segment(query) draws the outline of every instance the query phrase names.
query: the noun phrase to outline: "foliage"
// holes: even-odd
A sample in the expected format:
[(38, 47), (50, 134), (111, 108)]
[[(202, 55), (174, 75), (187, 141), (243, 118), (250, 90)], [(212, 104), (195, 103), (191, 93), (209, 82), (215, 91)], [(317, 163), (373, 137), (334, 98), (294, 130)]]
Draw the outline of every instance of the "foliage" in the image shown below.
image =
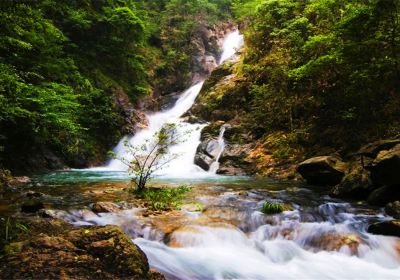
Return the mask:
[(280, 203), (272, 202), (268, 202), (267, 200), (262, 206), (261, 212), (262, 212), (265, 214), (277, 214), (282, 212), (285, 210), (283, 205)]
[(150, 210), (161, 211), (172, 209), (178, 209), (181, 207), (183, 195), (192, 189), (186, 186), (180, 186), (178, 187), (149, 188), (135, 191), (135, 193), (138, 197), (142, 198), (147, 202), (147, 206)]
[[(399, 135), (400, 73), (400, 6), (397, 0), (357, 0), (353, 1), (333, 0), (310, 0), (302, 1), (280, 0), (235, 0), (232, 6), (237, 18), (242, 22), (242, 30), (246, 37), (246, 47), (236, 73), (236, 87), (226, 92), (230, 101), (246, 93), (247, 105), (242, 106), (242, 115), (246, 115), (254, 136), (261, 139), (272, 133), (282, 133), (295, 136), (287, 142), (294, 146), (302, 146), (308, 154), (327, 148), (339, 150), (344, 153), (358, 149), (363, 144), (381, 138)], [(289, 158), (292, 152), (288, 150), (286, 154), (278, 153), (278, 157)], [(220, 106), (214, 102), (213, 110), (224, 109), (225, 104)], [(298, 132), (307, 137), (297, 138)], [(237, 105), (244, 105), (243, 101), (238, 101)]]
[(22, 234), (26, 234), (29, 232), (29, 228), (27, 226), (13, 218), (7, 217), (2, 217), (0, 220), (0, 256), (4, 254), (4, 247), (8, 244), (18, 239)]
[(80, 1), (58, 0), (22, 1), (2, 1), (0, 5), (0, 108), (0, 161), (6, 167), (13, 169), (22, 168), (21, 158), (34, 156), (44, 150), (50, 150), (69, 164), (75, 166), (104, 157), (106, 151), (122, 136), (125, 119), (130, 117), (128, 111), (117, 102), (119, 95), (127, 95), (133, 104), (149, 93), (156, 87), (172, 92), (181, 89), (188, 82), (192, 51), (190, 40), (200, 26), (212, 25), (228, 16), (230, 1), (226, 0), (154, 0), (146, 1), (138, 0), (102, 1), (94, 0)]
[(138, 191), (144, 190), (148, 181), (149, 181), (154, 173), (161, 170), (180, 155), (176, 154), (172, 154), (168, 152), (170, 147), (182, 141), (182, 135), (178, 134), (175, 124), (166, 124), (150, 138), (146, 140), (144, 145), (138, 146), (133, 145), (127, 140), (124, 144), (127, 151), (125, 156), (121, 157), (111, 152), (111, 156), (119, 160), (128, 167), (129, 174), (133, 176), (132, 181)]

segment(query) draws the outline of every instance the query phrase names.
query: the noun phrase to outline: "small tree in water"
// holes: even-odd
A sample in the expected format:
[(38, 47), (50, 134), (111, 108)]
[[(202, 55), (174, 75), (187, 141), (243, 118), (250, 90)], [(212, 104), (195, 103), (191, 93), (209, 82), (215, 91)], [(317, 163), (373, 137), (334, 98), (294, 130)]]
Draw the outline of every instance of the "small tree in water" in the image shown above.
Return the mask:
[(127, 157), (118, 157), (115, 153), (111, 152), (112, 157), (119, 160), (128, 167), (129, 174), (133, 176), (132, 181), (135, 186), (136, 190), (140, 192), (144, 190), (148, 181), (150, 180), (155, 172), (160, 170), (173, 160), (177, 158), (179, 154), (174, 154), (168, 153), (169, 147), (180, 142), (180, 136), (177, 132), (175, 124), (165, 124), (160, 131), (155, 133), (151, 139), (147, 139), (145, 144), (140, 146), (134, 146), (127, 141), (125, 141), (124, 145), (127, 149)]

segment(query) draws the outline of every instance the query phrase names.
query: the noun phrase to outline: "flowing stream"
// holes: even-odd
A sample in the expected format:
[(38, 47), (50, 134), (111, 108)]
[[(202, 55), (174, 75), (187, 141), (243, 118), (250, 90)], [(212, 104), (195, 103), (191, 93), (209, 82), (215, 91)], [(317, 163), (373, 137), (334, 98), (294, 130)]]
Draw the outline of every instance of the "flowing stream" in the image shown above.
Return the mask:
[[(305, 188), (294, 184), (264, 180), (226, 181), (221, 178), (218, 182), (192, 184), (193, 188), (181, 209), (157, 214), (148, 213), (146, 209), (134, 207), (119, 212), (94, 214), (89, 208), (55, 211), (54, 215), (78, 226), (85, 225), (101, 225), (114, 224), (122, 228), (145, 253), (149, 260), (150, 266), (161, 272), (169, 279), (374, 279), (398, 279), (400, 272), (400, 238), (369, 234), (366, 230), (369, 223), (391, 219), (379, 209), (373, 209), (364, 204), (353, 204), (330, 198), (322, 190)], [(260, 210), (265, 201), (285, 203), (290, 209), (280, 214), (270, 215), (263, 214)], [(68, 192), (69, 187), (62, 191)]]
[[(180, 118), (193, 104), (204, 82), (200, 82), (185, 90), (171, 109), (147, 115), (149, 123), (148, 128), (139, 131), (133, 136), (125, 136), (114, 150), (120, 156), (129, 157), (123, 142), (128, 140), (131, 145), (145, 146), (149, 139), (167, 123), (174, 123), (186, 141), (172, 147), (170, 152), (182, 154), (159, 174), (158, 180), (163, 180), (161, 184), (190, 184), (193, 188), (181, 209), (164, 213), (150, 214), (144, 208), (129, 206), (120, 212), (95, 214), (87, 207), (97, 192), (101, 192), (100, 199), (116, 200), (121, 198), (107, 190), (118, 185), (115, 181), (126, 181), (126, 167), (118, 160), (111, 160), (106, 166), (82, 171), (64, 171), (42, 177), (43, 187), (37, 186), (36, 190), (43, 192), (48, 204), (56, 208), (53, 215), (66, 220), (75, 225), (99, 225), (114, 224), (120, 226), (147, 255), (151, 266), (164, 274), (169, 279), (400, 279), (400, 238), (368, 234), (366, 229), (371, 222), (393, 219), (385, 215), (381, 209), (375, 209), (361, 203), (349, 203), (329, 197), (324, 190), (290, 183), (234, 177), (212, 176), (218, 168), (218, 159), (224, 148), (224, 125), (218, 138), (219, 148), (218, 155), (209, 172), (204, 171), (193, 163), (203, 124), (190, 124)], [(243, 42), (242, 36), (236, 31), (226, 37), (220, 63), (231, 57)], [(265, 201), (284, 203), (289, 210), (279, 214), (267, 215), (260, 212)], [(102, 179), (114, 183), (101, 183)]]

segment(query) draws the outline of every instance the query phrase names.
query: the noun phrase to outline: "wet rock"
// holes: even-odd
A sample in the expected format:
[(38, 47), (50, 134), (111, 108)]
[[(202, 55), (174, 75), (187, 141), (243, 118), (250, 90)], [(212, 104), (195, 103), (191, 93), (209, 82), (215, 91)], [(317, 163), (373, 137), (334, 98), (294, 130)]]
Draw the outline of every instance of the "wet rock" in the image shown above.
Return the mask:
[(346, 169), (346, 164), (337, 157), (335, 156), (317, 156), (319, 157), (314, 157), (302, 162), (298, 165), (297, 170), (306, 181), (311, 184), (320, 185), (335, 185), (339, 183), (342, 179), (345, 173)]
[(112, 213), (121, 211), (121, 207), (118, 205), (114, 203), (110, 202), (95, 202), (91, 207), (94, 213)]
[(393, 202), (397, 200), (400, 200), (400, 186), (384, 186), (375, 190), (369, 195), (367, 200), (369, 204), (380, 206), (384, 206), (388, 203)]
[(200, 144), (197, 149), (194, 162), (203, 169), (207, 171), (209, 170), (211, 165), (215, 160), (218, 155), (220, 147), (220, 145), (216, 139), (207, 139)]
[(335, 233), (325, 233), (321, 235), (312, 239), (308, 245), (315, 248), (328, 251), (338, 251), (345, 247), (349, 249), (351, 255), (357, 255), (359, 245), (365, 243), (359, 236), (352, 234), (344, 234), (346, 235)]
[(374, 161), (366, 167), (371, 171), (371, 178), (373, 182), (377, 184), (390, 185), (400, 185), (400, 143), (391, 149), (382, 151), (378, 154)]
[(200, 167), (204, 170), (207, 171), (209, 170), (212, 163), (214, 161), (213, 158), (212, 158), (205, 154), (200, 153), (196, 153), (194, 161), (194, 163)]
[(397, 201), (389, 203), (385, 206), (385, 210), (386, 214), (387, 214), (395, 218), (396, 219), (400, 219), (400, 201)]
[(71, 231), (57, 236), (41, 235), (23, 243), (21, 250), (16, 250), (11, 254), (6, 255), (4, 260), (0, 264), (1, 278), (12, 279), (24, 279), (28, 278), (39, 279), (139, 279), (152, 279), (152, 274), (149, 270), (147, 259), (143, 252), (116, 226), (108, 226), (104, 227), (94, 227), (69, 230)]
[(342, 181), (331, 190), (331, 195), (337, 197), (359, 199), (366, 199), (373, 189), (374, 185), (370, 179), (370, 172), (363, 167), (360, 161), (356, 160), (351, 163), (348, 171), (343, 178)]
[(400, 237), (400, 220), (391, 220), (393, 221), (388, 221), (380, 222), (372, 224), (368, 227), (368, 232), (375, 234), (394, 236)]
[(44, 206), (43, 202), (35, 201), (30, 201), (21, 205), (21, 211), (27, 213), (35, 213), (42, 209), (44, 209), (45, 206)]

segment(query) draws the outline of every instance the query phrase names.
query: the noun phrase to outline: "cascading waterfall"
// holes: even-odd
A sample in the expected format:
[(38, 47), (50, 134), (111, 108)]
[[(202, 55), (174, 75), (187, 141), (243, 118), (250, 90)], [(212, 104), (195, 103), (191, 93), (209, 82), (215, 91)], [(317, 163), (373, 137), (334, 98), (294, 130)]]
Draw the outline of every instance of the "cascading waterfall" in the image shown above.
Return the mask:
[[(152, 138), (164, 125), (169, 123), (176, 125), (176, 132), (180, 137), (181, 142), (171, 147), (168, 153), (180, 155), (170, 162), (168, 166), (157, 172), (156, 175), (166, 177), (179, 177), (208, 176), (215, 173), (218, 168), (218, 160), (213, 167), (213, 172), (206, 172), (193, 163), (197, 147), (200, 143), (200, 139), (201, 131), (204, 126), (203, 124), (191, 124), (182, 120), (181, 116), (191, 108), (197, 96), (201, 90), (204, 80), (192, 86), (181, 95), (172, 108), (165, 111), (149, 114), (147, 114), (148, 123), (148, 127), (139, 131), (134, 136), (126, 136), (121, 139), (118, 145), (114, 148), (114, 152), (118, 158), (124, 158), (129, 161), (132, 156), (128, 151), (124, 144), (127, 140), (131, 146), (142, 147), (146, 150)], [(226, 36), (223, 44), (222, 53), (219, 63), (220, 64), (232, 57), (243, 44), (243, 36), (236, 30)], [(129, 168), (118, 159), (113, 159), (108, 162), (107, 167), (95, 168), (98, 170), (125, 171)]]

